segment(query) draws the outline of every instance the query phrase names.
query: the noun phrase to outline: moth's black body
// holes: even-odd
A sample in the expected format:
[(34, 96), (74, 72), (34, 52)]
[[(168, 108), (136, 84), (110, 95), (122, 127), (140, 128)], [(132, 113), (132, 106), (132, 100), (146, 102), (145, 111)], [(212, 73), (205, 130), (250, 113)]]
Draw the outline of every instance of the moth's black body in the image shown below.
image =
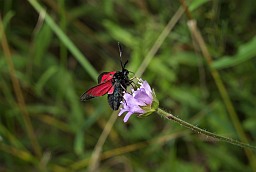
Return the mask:
[(119, 43), (118, 44), (120, 55), (120, 59), (122, 70), (120, 71), (105, 72), (101, 73), (98, 77), (98, 85), (95, 86), (91, 88), (85, 92), (81, 95), (80, 100), (83, 101), (89, 100), (95, 97), (104, 96), (102, 95), (108, 94), (108, 102), (110, 106), (113, 110), (118, 110), (122, 100), (123, 100), (123, 96), (126, 89), (131, 83), (132, 82), (129, 78), (128, 76), (129, 72), (125, 67), (128, 62), (127, 60), (124, 64), (122, 61), (122, 49)]
[(113, 94), (108, 94), (108, 102), (110, 106), (113, 110), (118, 110), (122, 100), (123, 100), (123, 95), (126, 90), (127, 86), (129, 86), (131, 83), (130, 79), (128, 77), (129, 71), (124, 68), (123, 67), (122, 71), (116, 72), (113, 77), (112, 82), (114, 87), (114, 91)]

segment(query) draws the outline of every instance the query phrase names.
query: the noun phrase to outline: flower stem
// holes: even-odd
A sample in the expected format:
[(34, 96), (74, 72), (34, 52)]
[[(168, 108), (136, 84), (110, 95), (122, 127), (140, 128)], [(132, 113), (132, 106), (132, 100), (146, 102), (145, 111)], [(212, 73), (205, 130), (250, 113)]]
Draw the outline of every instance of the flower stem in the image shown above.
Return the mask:
[(217, 135), (195, 126), (187, 122), (182, 120), (179, 118), (175, 116), (170, 113), (166, 112), (163, 110), (159, 108), (158, 108), (156, 112), (160, 115), (164, 117), (169, 120), (172, 120), (194, 131), (195, 132), (206, 135), (206, 136), (211, 137), (220, 141), (226, 142), (234, 145), (239, 146), (243, 148), (248, 148), (256, 150), (256, 147), (249, 144), (238, 141), (230, 138)]

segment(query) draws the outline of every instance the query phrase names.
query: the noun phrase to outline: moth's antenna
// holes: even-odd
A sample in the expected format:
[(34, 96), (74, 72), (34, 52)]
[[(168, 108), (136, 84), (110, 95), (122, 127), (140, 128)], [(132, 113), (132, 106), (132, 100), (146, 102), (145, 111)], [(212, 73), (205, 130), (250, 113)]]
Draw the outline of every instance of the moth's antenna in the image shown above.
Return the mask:
[(118, 41), (119, 54), (120, 52), (119, 56), (120, 54), (121, 61), (122, 59), (122, 53), (123, 51), (120, 43)]
[(128, 59), (123, 65), (124, 69), (125, 67), (128, 62)]
[(122, 56), (123, 51), (122, 48), (121, 44), (118, 42), (119, 53), (120, 57), (120, 61), (122, 69), (126, 68), (125, 67), (125, 65), (123, 65)]

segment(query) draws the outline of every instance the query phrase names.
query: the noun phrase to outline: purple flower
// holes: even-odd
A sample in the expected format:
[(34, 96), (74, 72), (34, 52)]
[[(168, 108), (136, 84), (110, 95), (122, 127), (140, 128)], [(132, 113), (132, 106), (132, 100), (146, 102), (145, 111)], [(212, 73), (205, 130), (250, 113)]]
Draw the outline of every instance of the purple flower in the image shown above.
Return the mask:
[(156, 98), (154, 91), (152, 91), (152, 90), (147, 82), (147, 81), (140, 80), (139, 85), (141, 86), (136, 90), (130, 90), (132, 91), (130, 95), (130, 93), (125, 93), (124, 96), (124, 100), (121, 102), (123, 106), (120, 111), (118, 115), (119, 116), (120, 116), (124, 113), (127, 112), (124, 118), (124, 122), (127, 122), (131, 115), (134, 114), (135, 114), (141, 117), (143, 116), (147, 116), (153, 112), (158, 108), (158, 101)]

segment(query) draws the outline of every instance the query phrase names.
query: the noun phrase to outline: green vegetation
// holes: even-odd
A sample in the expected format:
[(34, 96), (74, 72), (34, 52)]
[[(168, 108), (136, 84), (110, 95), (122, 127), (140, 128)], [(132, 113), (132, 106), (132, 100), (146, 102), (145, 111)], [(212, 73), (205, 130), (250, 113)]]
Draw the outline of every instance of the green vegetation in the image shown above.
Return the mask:
[[(127, 123), (123, 123), (123, 117), (117, 117), (117, 112), (113, 112), (108, 105), (106, 96), (86, 102), (80, 102), (80, 95), (89, 88), (95, 85), (99, 72), (120, 70), (117, 42), (122, 43), (124, 50), (123, 57), (129, 60), (128, 69), (148, 82), (154, 89), (162, 108), (188, 122), (213, 133), (256, 145), (256, 89), (256, 0), (239, 1), (235, 0), (220, 1), (198, 0), (175, 1), (165, 0), (120, 1), (107, 0), (101, 1), (29, 0), (25, 1), (3, 0), (0, 4), (0, 125), (0, 171), (97, 171), (136, 171), (140, 172), (157, 171), (161, 172), (172, 171), (256, 171), (256, 153), (252, 150), (244, 149), (201, 135), (153, 114), (146, 118), (131, 117)], [(197, 22), (197, 29), (194, 24), (192, 20)]]

